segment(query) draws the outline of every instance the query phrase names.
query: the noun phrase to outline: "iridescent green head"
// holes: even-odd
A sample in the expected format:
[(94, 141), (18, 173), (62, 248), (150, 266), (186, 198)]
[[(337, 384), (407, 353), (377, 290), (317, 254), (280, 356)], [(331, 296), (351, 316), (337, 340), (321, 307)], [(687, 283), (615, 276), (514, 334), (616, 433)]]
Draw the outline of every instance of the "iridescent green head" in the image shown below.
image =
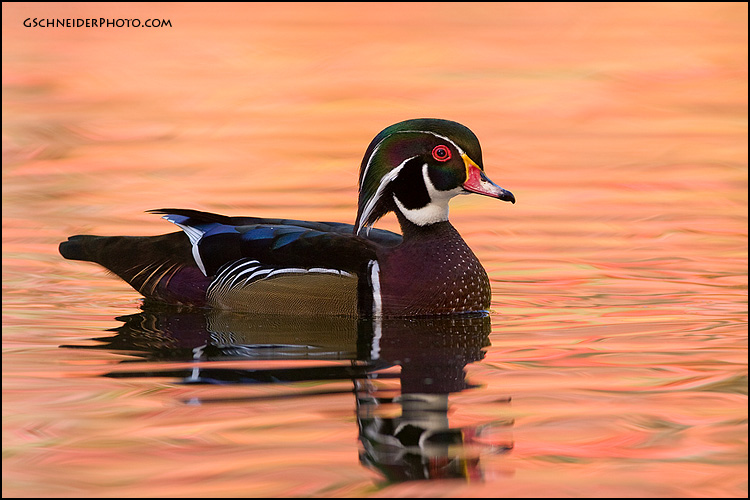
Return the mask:
[(422, 226), (446, 220), (448, 216), (448, 201), (457, 194), (477, 193), (508, 201), (515, 202), (514, 195), (491, 182), (484, 174), (481, 149), (478, 139), (470, 129), (456, 122), (439, 119), (412, 119), (389, 126), (377, 135), (370, 144), (362, 161), (359, 180), (359, 202), (355, 230), (357, 234), (370, 227), (380, 218), (391, 211), (398, 211), (412, 223)]

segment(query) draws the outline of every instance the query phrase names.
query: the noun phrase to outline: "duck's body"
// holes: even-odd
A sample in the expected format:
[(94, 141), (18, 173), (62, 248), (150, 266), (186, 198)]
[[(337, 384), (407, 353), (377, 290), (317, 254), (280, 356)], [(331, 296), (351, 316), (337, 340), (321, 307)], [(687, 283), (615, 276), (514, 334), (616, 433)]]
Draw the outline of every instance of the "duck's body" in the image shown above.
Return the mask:
[[(488, 276), (474, 254), (448, 220), (448, 200), (457, 194), (474, 192), (514, 202), (513, 196), (484, 177), (478, 141), (471, 131), (459, 124), (442, 120), (411, 120), (388, 127), (373, 140), (361, 165), (359, 210), (356, 224), (224, 216), (191, 210), (167, 209), (151, 211), (178, 225), (184, 232), (148, 237), (73, 236), (59, 248), (65, 258), (97, 262), (125, 280), (148, 299), (175, 304), (236, 310), (247, 312), (375, 316), (398, 316), (450, 314), (488, 310), (491, 298)], [(404, 235), (369, 227), (390, 210), (396, 213)]]

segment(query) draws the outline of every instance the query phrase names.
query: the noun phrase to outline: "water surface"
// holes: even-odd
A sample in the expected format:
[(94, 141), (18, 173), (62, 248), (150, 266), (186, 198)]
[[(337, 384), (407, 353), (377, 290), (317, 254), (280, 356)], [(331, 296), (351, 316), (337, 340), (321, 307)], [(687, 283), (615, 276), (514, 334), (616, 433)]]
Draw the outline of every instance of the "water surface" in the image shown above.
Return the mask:
[[(747, 4), (446, 4), (54, 5), (3, 3), (3, 496), (388, 496), (697, 496), (747, 496)], [(488, 176), (518, 197), (514, 206), (477, 196), (453, 200), (450, 218), (483, 263), (493, 284), (492, 315), (455, 322), (416, 322), (375, 327), (367, 322), (260, 318), (142, 309), (139, 294), (94, 265), (63, 260), (56, 245), (72, 234), (158, 234), (174, 227), (144, 210), (172, 206), (246, 215), (354, 222), (358, 164), (371, 137), (391, 123), (424, 115), (461, 121), (480, 137)], [(26, 17), (170, 18), (171, 29), (24, 28)], [(379, 226), (396, 229), (393, 217)]]

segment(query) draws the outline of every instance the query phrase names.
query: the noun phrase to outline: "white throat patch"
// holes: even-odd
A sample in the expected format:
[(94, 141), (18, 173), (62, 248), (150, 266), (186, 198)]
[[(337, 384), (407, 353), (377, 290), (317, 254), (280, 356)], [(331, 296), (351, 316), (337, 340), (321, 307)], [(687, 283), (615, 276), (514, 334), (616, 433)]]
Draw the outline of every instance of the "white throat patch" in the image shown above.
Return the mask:
[(401, 212), (409, 221), (419, 226), (425, 226), (431, 224), (448, 220), (449, 206), (448, 207), (449, 200), (463, 191), (461, 186), (449, 191), (440, 191), (435, 188), (430, 179), (428, 173), (428, 164), (424, 164), (422, 168), (422, 175), (430, 200), (428, 204), (423, 207), (415, 209), (407, 209), (394, 193), (393, 197), (394, 201)]

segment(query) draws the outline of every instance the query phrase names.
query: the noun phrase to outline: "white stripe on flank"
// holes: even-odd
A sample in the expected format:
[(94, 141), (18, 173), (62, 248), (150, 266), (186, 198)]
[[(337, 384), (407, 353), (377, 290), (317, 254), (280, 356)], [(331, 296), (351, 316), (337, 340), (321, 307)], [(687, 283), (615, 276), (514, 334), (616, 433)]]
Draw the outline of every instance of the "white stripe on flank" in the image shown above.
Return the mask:
[(370, 277), (372, 289), (373, 311), (373, 317), (379, 317), (382, 315), (382, 300), (379, 277), (379, 264), (375, 259), (370, 262)]
[(233, 288), (240, 288), (244, 286), (248, 283), (254, 280), (258, 275), (268, 274), (272, 271), (268, 269), (258, 269), (258, 266), (250, 270), (252, 274), (243, 280), (241, 284), (239, 283), (239, 279), (234, 279), (229, 285), (225, 286), (226, 290), (230, 290)]
[(252, 279), (259, 272), (263, 270), (255, 272), (261, 266), (257, 260), (250, 261), (240, 261), (224, 269), (217, 275), (209, 286), (207, 293), (212, 293), (215, 291), (225, 292), (234, 286), (241, 277), (248, 273), (252, 273), (248, 279)]
[(354, 277), (354, 275), (348, 272), (342, 270), (322, 268), (311, 268), (306, 271), (313, 273), (321, 273), (338, 274), (342, 276), (349, 277)]
[(234, 274), (234, 278), (235, 280), (245, 275), (254, 271), (260, 267), (260, 264), (256, 261), (248, 263), (244, 263), (240, 266), (233, 268), (229, 268), (220, 274), (226, 278), (229, 274)]
[(275, 270), (269, 274), (266, 278), (269, 278), (278, 274), (293, 273), (304, 274), (311, 273), (332, 274), (339, 275), (347, 277), (353, 277), (352, 274), (345, 271), (335, 269), (321, 268), (312, 268), (308, 269), (302, 268), (281, 268)]
[(342, 270), (323, 268), (275, 268), (261, 265), (257, 260), (245, 261), (241, 260), (226, 268), (220, 272), (209, 286), (207, 292), (208, 296), (230, 293), (234, 290), (240, 290), (257, 282), (271, 278), (279, 275), (290, 274), (332, 274), (344, 277), (355, 277), (350, 273)]
[(274, 270), (269, 274), (268, 274), (267, 278), (269, 278), (275, 275), (289, 273), (307, 273), (308, 271), (307, 269), (299, 268), (283, 268)]

